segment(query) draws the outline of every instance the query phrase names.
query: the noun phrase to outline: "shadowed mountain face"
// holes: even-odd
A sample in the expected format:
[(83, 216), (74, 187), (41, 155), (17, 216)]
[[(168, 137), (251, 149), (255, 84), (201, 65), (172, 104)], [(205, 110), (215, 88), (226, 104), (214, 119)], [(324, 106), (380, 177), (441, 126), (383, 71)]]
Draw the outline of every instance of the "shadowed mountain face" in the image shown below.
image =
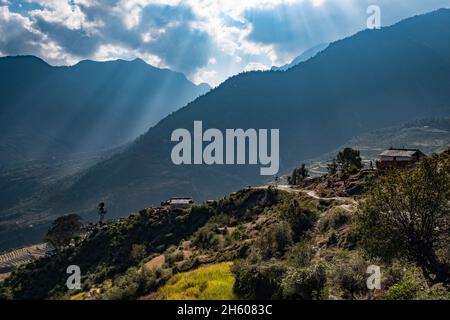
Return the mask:
[(210, 89), (207, 85), (196, 86), (179, 73), (153, 67), (141, 60), (101, 62), (83, 61), (71, 67), (53, 67), (38, 58), (30, 56), (0, 58), (0, 165), (23, 161), (69, 156), (79, 152), (89, 152), (109, 148), (131, 141), (154, 125), (161, 119)]
[(280, 149), (281, 175), (303, 160), (316, 157), (339, 146), (360, 133), (405, 122), (413, 119), (450, 114), (450, 10), (442, 10), (412, 18), (388, 28), (364, 31), (331, 45), (313, 58), (284, 72), (255, 72), (238, 75), (166, 118), (122, 152), (90, 168), (82, 174), (57, 185), (36, 203), (29, 206), (39, 206), (39, 213), (48, 219), (56, 215), (75, 210), (91, 214), (99, 200), (107, 202), (110, 218), (147, 206), (154, 205), (171, 196), (192, 196), (197, 200), (216, 198), (244, 186), (263, 182), (265, 178), (259, 175), (259, 166), (212, 166), (200, 165), (176, 166), (172, 164), (170, 156), (174, 143), (170, 141), (171, 133), (178, 128), (192, 129), (194, 120), (202, 120), (204, 129), (211, 128), (255, 128), (280, 129)]

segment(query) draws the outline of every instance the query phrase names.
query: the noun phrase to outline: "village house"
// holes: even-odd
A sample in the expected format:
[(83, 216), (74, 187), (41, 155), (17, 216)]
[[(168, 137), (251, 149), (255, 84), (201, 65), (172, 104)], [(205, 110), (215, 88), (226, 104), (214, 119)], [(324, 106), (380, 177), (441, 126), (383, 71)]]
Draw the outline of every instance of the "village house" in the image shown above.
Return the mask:
[(380, 159), (376, 161), (376, 165), (378, 170), (384, 170), (392, 168), (407, 168), (415, 165), (422, 158), (426, 156), (424, 153), (417, 149), (393, 148), (389, 148), (391, 149), (386, 150), (379, 155)]
[(167, 201), (162, 203), (162, 206), (170, 206), (171, 209), (182, 209), (191, 207), (194, 203), (193, 198), (189, 197), (173, 197)]

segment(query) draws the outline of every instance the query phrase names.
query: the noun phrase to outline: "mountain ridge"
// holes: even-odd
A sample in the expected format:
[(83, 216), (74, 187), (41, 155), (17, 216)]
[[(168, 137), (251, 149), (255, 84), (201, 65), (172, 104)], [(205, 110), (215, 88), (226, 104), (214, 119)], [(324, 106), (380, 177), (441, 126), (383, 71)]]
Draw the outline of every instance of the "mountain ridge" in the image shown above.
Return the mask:
[[(72, 66), (52, 66), (40, 58), (33, 56), (11, 56), (0, 58), (0, 94), (0, 109), (2, 138), (0, 142), (2, 153), (0, 164), (12, 162), (41, 159), (47, 156), (65, 156), (69, 150), (80, 152), (112, 148), (131, 141), (161, 119), (198, 96), (210, 90), (209, 86), (202, 84), (197, 86), (189, 81), (184, 74), (154, 67), (141, 60), (128, 61), (118, 60), (103, 62), (84, 60)], [(27, 136), (30, 142), (13, 148), (8, 145), (20, 140), (19, 135)], [(42, 136), (41, 142), (49, 141), (38, 147), (32, 140), (37, 135)], [(172, 95), (169, 91), (176, 91), (178, 95)]]

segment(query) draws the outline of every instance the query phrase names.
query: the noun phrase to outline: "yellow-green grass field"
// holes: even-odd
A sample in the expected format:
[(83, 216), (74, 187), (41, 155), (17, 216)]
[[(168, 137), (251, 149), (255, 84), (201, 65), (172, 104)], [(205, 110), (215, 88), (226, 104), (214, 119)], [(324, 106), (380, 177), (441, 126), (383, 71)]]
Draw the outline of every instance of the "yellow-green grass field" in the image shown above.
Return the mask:
[(235, 279), (233, 273), (231, 272), (232, 262), (224, 262), (216, 264), (204, 266), (192, 271), (177, 274), (170, 279), (165, 285), (158, 290), (154, 298), (157, 300), (231, 300), (236, 298), (233, 292), (233, 287)]

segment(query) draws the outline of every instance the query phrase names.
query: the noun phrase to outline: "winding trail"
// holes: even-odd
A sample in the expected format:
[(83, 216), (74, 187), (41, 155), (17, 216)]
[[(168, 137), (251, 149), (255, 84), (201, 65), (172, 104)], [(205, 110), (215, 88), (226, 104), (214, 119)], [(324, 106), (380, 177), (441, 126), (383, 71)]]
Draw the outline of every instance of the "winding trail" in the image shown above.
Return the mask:
[[(288, 185), (278, 185), (276, 186), (272, 185), (271, 186), (277, 188), (275, 189), (291, 193), (302, 193), (307, 195), (312, 198), (319, 200), (330, 201), (337, 201), (345, 203), (341, 206), (349, 209), (354, 206), (357, 205), (358, 202), (354, 199), (350, 197), (323, 197), (319, 196), (315, 190), (311, 190), (296, 188), (292, 188), (292, 186)], [(268, 189), (269, 185), (262, 185), (264, 186), (260, 186), (252, 188), (253, 189)]]

